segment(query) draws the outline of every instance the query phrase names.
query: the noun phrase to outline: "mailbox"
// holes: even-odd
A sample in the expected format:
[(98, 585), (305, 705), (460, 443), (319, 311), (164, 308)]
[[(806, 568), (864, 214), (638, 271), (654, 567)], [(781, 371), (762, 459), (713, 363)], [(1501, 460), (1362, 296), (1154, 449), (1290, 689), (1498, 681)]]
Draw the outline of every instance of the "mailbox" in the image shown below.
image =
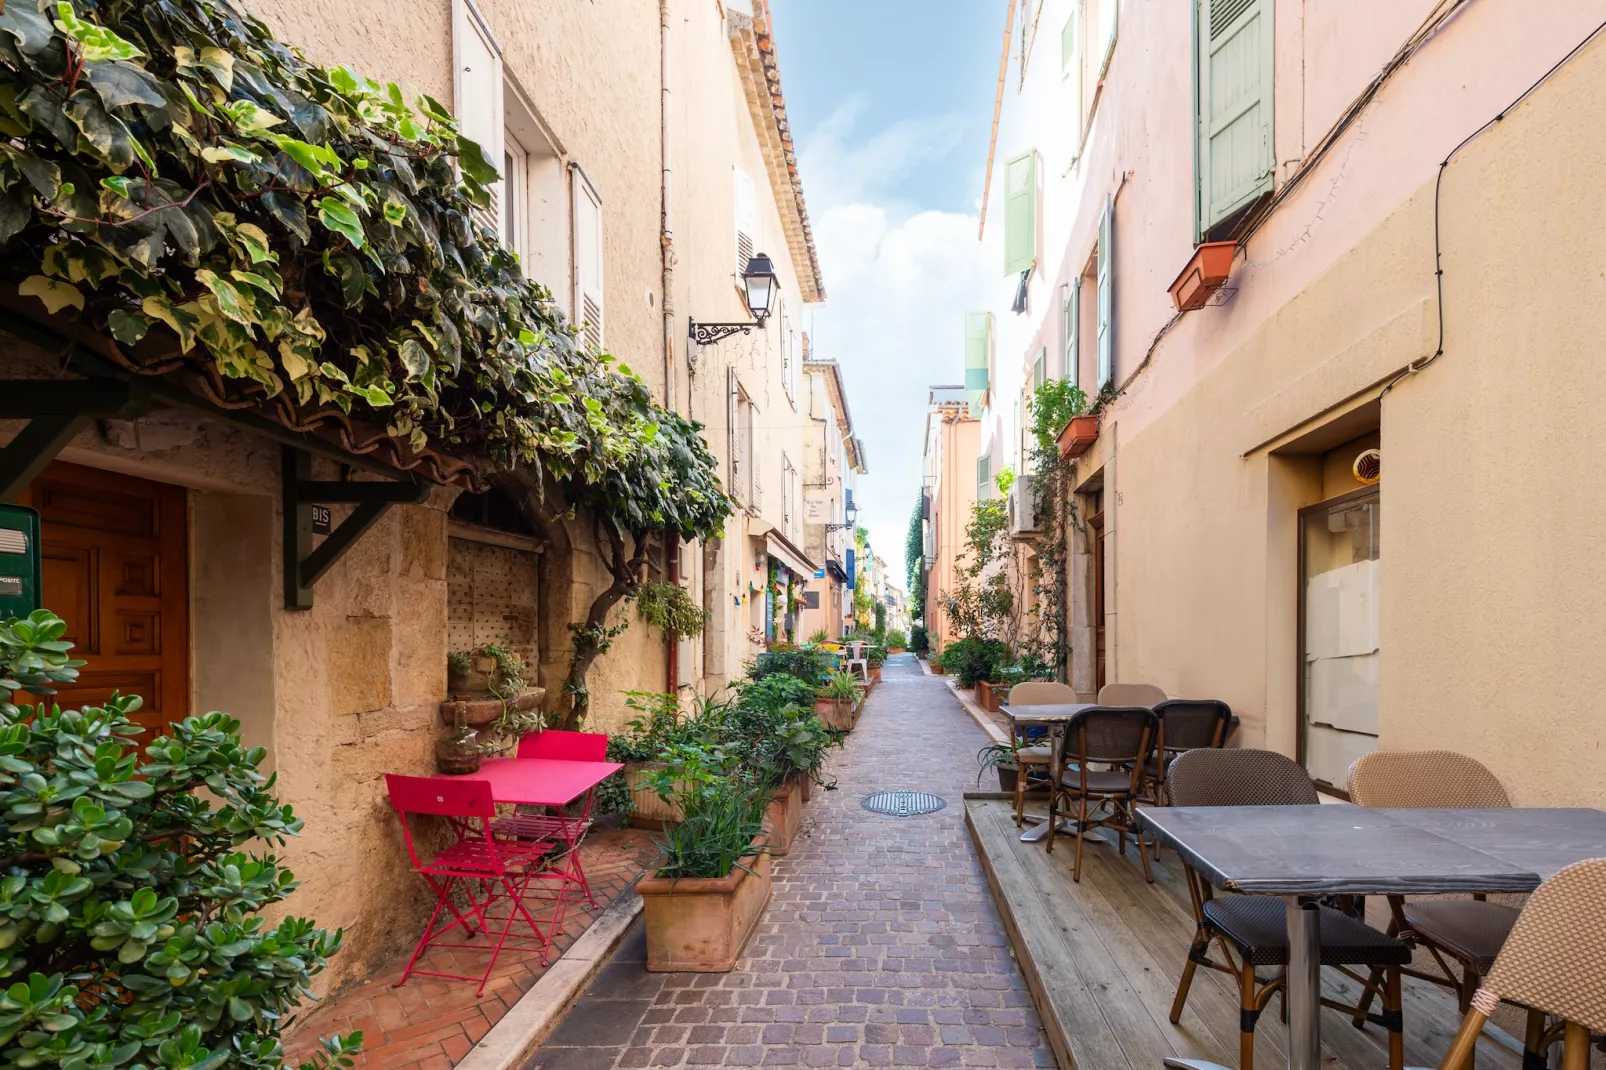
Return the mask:
[(13, 616), (24, 617), (40, 607), (41, 591), (41, 572), (39, 538), (40, 524), (38, 512), (28, 507), (0, 503), (0, 621)]

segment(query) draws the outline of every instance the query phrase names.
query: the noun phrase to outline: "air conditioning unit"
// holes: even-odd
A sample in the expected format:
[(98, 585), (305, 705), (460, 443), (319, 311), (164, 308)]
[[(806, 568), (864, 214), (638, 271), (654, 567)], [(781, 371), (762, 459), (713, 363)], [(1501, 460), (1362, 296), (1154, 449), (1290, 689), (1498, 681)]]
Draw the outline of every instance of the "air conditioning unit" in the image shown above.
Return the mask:
[(1007, 505), (1011, 535), (1017, 537), (1037, 534), (1036, 506), (1035, 497), (1031, 491), (1029, 478), (1017, 480), (1010, 490)]

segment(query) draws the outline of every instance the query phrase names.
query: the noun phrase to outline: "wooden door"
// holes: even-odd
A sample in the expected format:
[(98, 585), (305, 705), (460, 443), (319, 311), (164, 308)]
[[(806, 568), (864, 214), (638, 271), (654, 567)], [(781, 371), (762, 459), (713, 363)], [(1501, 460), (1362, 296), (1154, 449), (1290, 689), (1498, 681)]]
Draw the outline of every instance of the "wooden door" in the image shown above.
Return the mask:
[(1103, 515), (1099, 513), (1088, 520), (1093, 533), (1093, 600), (1092, 611), (1095, 642), (1095, 687), (1100, 690), (1107, 683), (1106, 660), (1105, 554), (1106, 533)]
[(183, 488), (55, 461), (27, 488), (21, 500), (40, 511), (44, 604), (68, 623), (67, 639), (76, 644), (72, 655), (86, 660), (75, 685), (59, 687), (59, 705), (94, 705), (105, 701), (113, 691), (141, 696), (143, 705), (133, 718), (152, 730), (188, 716), (190, 698), (186, 496)]

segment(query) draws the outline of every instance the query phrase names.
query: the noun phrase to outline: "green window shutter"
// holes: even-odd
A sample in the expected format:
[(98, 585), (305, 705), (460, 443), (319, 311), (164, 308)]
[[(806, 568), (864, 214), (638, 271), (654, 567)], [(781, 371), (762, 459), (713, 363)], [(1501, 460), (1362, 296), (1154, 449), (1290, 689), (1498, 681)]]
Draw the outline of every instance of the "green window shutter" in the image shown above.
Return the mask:
[(977, 458), (977, 494), (978, 500), (983, 500), (991, 497), (991, 477), (990, 454), (984, 454)]
[(1007, 160), (1004, 169), (1005, 193), (1005, 275), (1015, 275), (1033, 268), (1037, 261), (1037, 155), (1034, 149)]
[(1095, 387), (1100, 393), (1110, 384), (1113, 378), (1113, 197), (1107, 196), (1100, 222), (1097, 256), (1097, 373)]
[(1032, 386), (1034, 391), (1043, 386), (1046, 381), (1047, 348), (1045, 345), (1033, 366)]
[(1071, 282), (1064, 309), (1064, 363), (1061, 377), (1076, 386), (1080, 386), (1080, 311), (1082, 284), (1081, 276), (1077, 276)]
[(992, 313), (984, 311), (966, 312), (965, 327), (965, 384), (970, 405), (970, 415), (975, 418), (980, 416), (988, 390), (991, 359), (992, 327)]
[(1083, 28), (1084, 10), (1082, 0), (1073, 0), (1071, 12), (1062, 29), (1061, 46), (1062, 80), (1070, 82), (1070, 106), (1072, 121), (1072, 138), (1073, 156), (1079, 151), (1083, 134), (1083, 83), (1084, 79), (1083, 44)]
[(1275, 161), (1272, 130), (1274, 50), (1272, 0), (1198, 0), (1195, 29), (1198, 50), (1197, 67), (1196, 163), (1199, 230), (1201, 234), (1272, 188)]

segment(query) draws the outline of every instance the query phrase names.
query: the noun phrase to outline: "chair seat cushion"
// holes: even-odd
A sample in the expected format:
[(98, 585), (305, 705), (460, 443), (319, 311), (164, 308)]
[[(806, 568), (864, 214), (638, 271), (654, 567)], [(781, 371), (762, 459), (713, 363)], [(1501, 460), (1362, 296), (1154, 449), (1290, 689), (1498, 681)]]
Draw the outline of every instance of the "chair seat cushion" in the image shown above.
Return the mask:
[[(1210, 899), (1203, 907), (1206, 920), (1236, 946), (1249, 964), (1257, 966), (1283, 966), (1288, 964), (1289, 953), (1284, 902), (1278, 898), (1254, 896), (1230, 896)], [(1321, 939), (1321, 961), (1323, 965), (1401, 965), (1410, 962), (1411, 952), (1405, 944), (1334, 909), (1322, 907), (1319, 912)]]
[(1052, 748), (1046, 745), (1041, 746), (1029, 746), (1019, 747), (1016, 751), (1018, 760), (1029, 763), (1046, 764), (1052, 761)]
[(1402, 913), (1410, 928), (1428, 941), (1439, 945), (1465, 961), (1474, 963), (1478, 974), (1487, 975), (1520, 913), (1517, 908), (1478, 900), (1421, 900), (1406, 902)]
[[(1129, 771), (1113, 770), (1097, 770), (1089, 769), (1086, 775), (1087, 789), (1090, 794), (1103, 795), (1127, 795), (1131, 793), (1132, 776)], [(1061, 781), (1066, 787), (1080, 791), (1081, 776), (1078, 770), (1071, 768), (1062, 773)]]

